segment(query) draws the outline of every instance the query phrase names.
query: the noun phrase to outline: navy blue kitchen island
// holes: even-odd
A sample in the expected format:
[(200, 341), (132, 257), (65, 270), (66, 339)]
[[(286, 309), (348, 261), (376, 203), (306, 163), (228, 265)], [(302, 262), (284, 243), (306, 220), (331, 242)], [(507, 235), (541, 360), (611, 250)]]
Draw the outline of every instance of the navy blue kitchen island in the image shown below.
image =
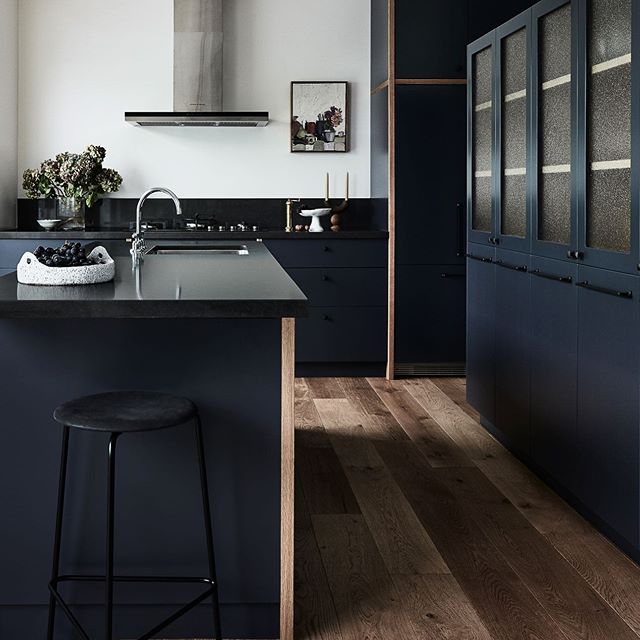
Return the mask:
[[(61, 431), (51, 418), (54, 407), (67, 399), (108, 390), (147, 389), (187, 396), (197, 403), (202, 415), (212, 504), (224, 638), (292, 638), (293, 539), (293, 403), (295, 318), (306, 313), (306, 297), (260, 242), (245, 242), (249, 255), (151, 255), (135, 270), (129, 258), (118, 258), (115, 282), (87, 287), (31, 287), (18, 284), (14, 273), (0, 278), (0, 352), (3, 360), (2, 425), (0, 432), (0, 567), (0, 637), (38, 640), (45, 635)], [(206, 553), (192, 431), (171, 429), (124, 438), (120, 446), (116, 508), (116, 571), (122, 574), (199, 575), (206, 569)], [(102, 573), (104, 565), (106, 439), (75, 433), (71, 443), (62, 555), (64, 573)], [(124, 585), (116, 589), (114, 637), (133, 638), (195, 595), (191, 587)], [(103, 596), (102, 585), (68, 585), (65, 595), (90, 633), (100, 638)], [(167, 638), (212, 637), (210, 604), (203, 604), (164, 633)], [(58, 617), (58, 638), (72, 638), (72, 631), (63, 615)]]

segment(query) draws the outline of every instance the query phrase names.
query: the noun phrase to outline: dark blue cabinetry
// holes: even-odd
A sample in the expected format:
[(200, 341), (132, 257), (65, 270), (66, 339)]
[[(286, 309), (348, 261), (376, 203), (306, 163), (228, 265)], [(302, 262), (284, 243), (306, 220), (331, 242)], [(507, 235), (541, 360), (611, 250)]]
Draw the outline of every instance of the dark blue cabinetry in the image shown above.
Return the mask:
[[(468, 321), (468, 397), (488, 426), (636, 559), (640, 559), (640, 280), (638, 273), (640, 144), (637, 136), (640, 119), (640, 66), (631, 66), (640, 56), (640, 1), (607, 3), (603, 0), (543, 0), (527, 12), (469, 46), (468, 154), (469, 252), (479, 259), (469, 260)], [(527, 211), (524, 221), (531, 233), (529, 244), (525, 234), (505, 234), (504, 224), (523, 231), (521, 189), (517, 195), (508, 178), (518, 178), (521, 159), (526, 157)], [(531, 101), (528, 108), (515, 115), (514, 107), (521, 98)], [(529, 62), (523, 70), (521, 54), (509, 58), (528, 50)], [(524, 132), (512, 125), (527, 122)], [(524, 73), (529, 77), (523, 94)]]
[(495, 364), (495, 414), (494, 425), (506, 438), (508, 443), (517, 450), (527, 454), (529, 450), (529, 330), (530, 296), (529, 255), (505, 250), (497, 250), (495, 260), (495, 348), (494, 352)]
[(577, 284), (578, 292), (578, 407), (577, 416), (580, 432), (576, 448), (580, 472), (578, 496), (600, 520), (634, 546), (638, 547), (639, 496), (640, 372), (640, 280), (636, 277), (593, 268), (579, 267)]
[(465, 115), (465, 86), (401, 86), (397, 88), (396, 166), (396, 247), (398, 264), (464, 264), (465, 240)]
[(464, 53), (467, 41), (468, 0), (449, 0), (445, 2), (415, 2), (415, 0), (396, 0), (395, 7), (396, 41), (396, 74), (398, 78), (465, 78), (465, 60)]
[(467, 272), (467, 393), (469, 402), (488, 420), (493, 423), (495, 419), (495, 313), (496, 279), (494, 262), (495, 249), (470, 243), (468, 249)]
[(530, 384), (531, 457), (544, 472), (575, 495), (577, 494), (578, 478), (575, 460), (576, 447), (581, 438), (577, 430), (577, 287), (577, 266), (557, 260), (533, 257), (531, 263), (531, 290), (529, 352)]
[(465, 308), (466, 270), (464, 265), (443, 265), (407, 266), (399, 265), (396, 271), (396, 362), (425, 363), (431, 365), (431, 371), (447, 374), (452, 364), (462, 368), (465, 361)]
[[(378, 363), (382, 372), (382, 364), (386, 359), (387, 337), (387, 243), (383, 240), (333, 240), (329, 237), (314, 239), (268, 240), (265, 244), (309, 298), (309, 317), (297, 320), (296, 361), (300, 364), (323, 365), (317, 369), (321, 374), (331, 375), (340, 374), (344, 364)], [(316, 369), (304, 369), (305, 375)], [(374, 369), (363, 369), (374, 374)]]

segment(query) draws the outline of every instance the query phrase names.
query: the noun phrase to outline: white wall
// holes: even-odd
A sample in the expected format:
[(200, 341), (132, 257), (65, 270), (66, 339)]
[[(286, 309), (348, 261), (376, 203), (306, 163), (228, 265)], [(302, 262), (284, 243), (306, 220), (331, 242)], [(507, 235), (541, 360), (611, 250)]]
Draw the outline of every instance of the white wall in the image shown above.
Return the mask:
[[(268, 128), (239, 130), (140, 128), (123, 123), (124, 110), (172, 110), (173, 0), (20, 0), (19, 168), (20, 172), (63, 150), (80, 150), (89, 143), (101, 144), (108, 149), (107, 165), (119, 170), (126, 181), (118, 197), (137, 197), (149, 186), (160, 185), (173, 187), (181, 197), (321, 197), (324, 172), (331, 171), (338, 196), (342, 194), (345, 171), (351, 171), (352, 197), (370, 196), (369, 97), (370, 81), (370, 0), (225, 0), (225, 110), (269, 110), (272, 120)], [(307, 155), (289, 153), (290, 80), (319, 80), (352, 81), (352, 151), (344, 155), (330, 154)]]
[(18, 0), (0, 0), (0, 227), (13, 227), (15, 223), (15, 214), (17, 174), (17, 109), (18, 99), (17, 95), (18, 87)]

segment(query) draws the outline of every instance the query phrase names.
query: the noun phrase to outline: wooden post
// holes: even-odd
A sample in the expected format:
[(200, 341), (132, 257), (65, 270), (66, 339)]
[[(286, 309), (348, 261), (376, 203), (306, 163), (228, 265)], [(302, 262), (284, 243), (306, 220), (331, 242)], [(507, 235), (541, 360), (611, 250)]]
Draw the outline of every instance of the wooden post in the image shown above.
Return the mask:
[(280, 606), (280, 640), (294, 640), (294, 469), (295, 457), (294, 450), (295, 426), (294, 403), (295, 365), (295, 318), (283, 318), (282, 323), (282, 383), (281, 390), (282, 398), (281, 421), (281, 583)]

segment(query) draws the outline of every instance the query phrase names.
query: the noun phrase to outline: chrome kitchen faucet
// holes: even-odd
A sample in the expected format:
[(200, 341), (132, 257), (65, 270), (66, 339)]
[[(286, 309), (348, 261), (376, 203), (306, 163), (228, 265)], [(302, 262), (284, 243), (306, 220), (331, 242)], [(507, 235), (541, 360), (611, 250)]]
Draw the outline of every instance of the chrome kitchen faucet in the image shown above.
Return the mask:
[(137, 204), (136, 219), (136, 230), (131, 239), (132, 245), (130, 252), (134, 260), (138, 260), (142, 257), (146, 250), (146, 246), (144, 236), (144, 232), (141, 227), (142, 209), (148, 198), (155, 193), (163, 193), (171, 197), (175, 205), (176, 211), (176, 215), (181, 215), (182, 211), (179, 199), (175, 193), (167, 188), (159, 187), (154, 187), (144, 193)]

